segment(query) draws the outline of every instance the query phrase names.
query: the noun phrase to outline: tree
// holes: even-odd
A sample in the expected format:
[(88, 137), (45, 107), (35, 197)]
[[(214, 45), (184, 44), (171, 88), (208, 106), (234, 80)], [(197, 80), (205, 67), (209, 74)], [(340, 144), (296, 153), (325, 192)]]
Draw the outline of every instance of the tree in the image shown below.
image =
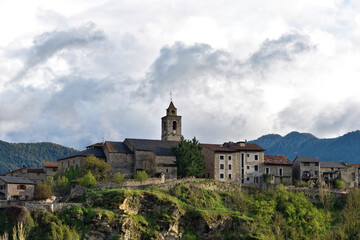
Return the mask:
[(35, 199), (40, 200), (45, 200), (53, 196), (53, 194), (50, 186), (46, 184), (37, 184), (35, 188), (34, 195)]
[(96, 179), (91, 172), (92, 171), (88, 171), (88, 173), (83, 177), (82, 178), (80, 182), (80, 185), (84, 187), (91, 188), (97, 185), (97, 183)]
[(200, 144), (195, 137), (191, 140), (185, 140), (182, 136), (180, 143), (172, 149), (176, 156), (176, 160), (177, 170), (178, 176), (185, 177), (193, 176), (198, 177), (205, 173), (206, 168), (206, 164), (204, 156), (202, 152), (202, 148)]
[(133, 178), (137, 181), (141, 182), (145, 182), (147, 180), (148, 176), (146, 172), (147, 171), (138, 171), (134, 174)]
[(89, 172), (90, 171), (97, 181), (104, 181), (109, 180), (109, 176), (112, 168), (109, 164), (102, 160), (98, 158), (97, 158), (93, 155), (88, 155), (84, 160), (81, 167), (81, 175), (83, 176)]
[(113, 182), (117, 183), (118, 184), (123, 184), (126, 180), (125, 181), (125, 176), (119, 172), (118, 172), (114, 174), (113, 177)]

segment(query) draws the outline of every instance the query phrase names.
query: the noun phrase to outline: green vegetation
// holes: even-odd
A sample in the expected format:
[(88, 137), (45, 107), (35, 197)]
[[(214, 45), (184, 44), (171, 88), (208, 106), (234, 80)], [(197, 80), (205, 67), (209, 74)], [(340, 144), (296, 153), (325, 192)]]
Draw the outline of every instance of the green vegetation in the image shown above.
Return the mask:
[(191, 140), (185, 140), (182, 136), (180, 143), (176, 146), (172, 148), (176, 156), (176, 160), (177, 170), (178, 176), (183, 177), (191, 177), (189, 176), (199, 177), (204, 174), (206, 168), (206, 164), (204, 156), (202, 152), (202, 148), (200, 144), (195, 137)]
[(148, 175), (147, 175), (146, 171), (137, 171), (134, 175), (133, 177), (135, 180), (143, 183), (144, 182), (148, 179)]
[(85, 158), (81, 167), (80, 172), (81, 176), (85, 176), (90, 170), (92, 174), (96, 179), (98, 181), (104, 181), (109, 180), (110, 173), (112, 169), (110, 165), (104, 161), (98, 158), (97, 159), (94, 155), (90, 155)]
[(118, 184), (123, 184), (126, 180), (124, 175), (119, 172), (118, 172), (114, 174), (113, 177), (112, 181)]
[(334, 186), (336, 189), (346, 189), (346, 185), (344, 181), (342, 180), (336, 180)]
[(23, 208), (19, 207), (7, 210), (0, 214), (0, 237), (7, 233), (12, 240), (14, 226), (21, 222), (24, 227), (24, 234), (27, 239), (87, 239), (89, 235), (94, 234), (103, 239), (123, 239), (126, 233), (127, 239), (160, 239), (159, 235), (166, 239), (170, 230), (173, 235), (175, 230), (182, 233), (182, 239), (307, 239), (360, 239), (360, 190), (354, 189), (344, 198), (337, 198), (325, 188), (319, 185), (319, 192), (316, 198), (312, 195), (301, 192), (289, 191), (282, 186), (260, 193), (251, 189), (240, 189), (240, 185), (223, 183), (209, 180), (201, 180), (177, 183), (168, 190), (163, 190), (158, 187), (139, 189), (112, 189), (88, 190), (84, 195), (82, 205), (75, 205), (66, 209), (51, 214), (47, 212), (33, 212), (31, 216)]
[(58, 195), (63, 196), (69, 193), (71, 189), (71, 185), (70, 182), (67, 177), (63, 176), (56, 175), (52, 177), (50, 177), (46, 180), (46, 184), (50, 185), (53, 192)]
[(5, 173), (10, 169), (12, 170), (21, 168), (24, 163), (28, 168), (39, 168), (43, 167), (43, 162), (56, 162), (57, 159), (73, 154), (77, 152), (77, 150), (70, 148), (65, 147), (57, 144), (49, 143), (8, 143), (0, 140), (0, 173)]
[(95, 178), (91, 172), (92, 171), (88, 171), (88, 173), (84, 176), (82, 178), (80, 182), (80, 185), (84, 187), (91, 188), (96, 186), (97, 184), (96, 178)]
[(38, 184), (35, 186), (34, 197), (37, 200), (45, 200), (52, 197), (53, 195), (51, 188), (52, 187), (47, 184)]

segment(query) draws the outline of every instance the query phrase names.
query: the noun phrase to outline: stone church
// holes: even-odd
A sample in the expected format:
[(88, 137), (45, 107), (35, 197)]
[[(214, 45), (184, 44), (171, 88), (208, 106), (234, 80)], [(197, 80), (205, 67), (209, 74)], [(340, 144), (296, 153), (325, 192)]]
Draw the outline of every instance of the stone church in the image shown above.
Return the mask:
[(85, 150), (58, 160), (60, 171), (65, 171), (72, 167), (81, 166), (83, 159), (89, 155), (93, 155), (105, 161), (111, 165), (114, 173), (116, 172), (120, 172), (128, 178), (132, 177), (136, 171), (145, 170), (150, 176), (157, 176), (164, 172), (166, 179), (177, 177), (177, 169), (175, 163), (176, 157), (171, 148), (179, 144), (182, 135), (181, 118), (177, 113), (177, 110), (172, 101), (166, 111), (166, 116), (162, 117), (161, 122), (161, 140), (139, 139), (135, 139), (127, 138), (122, 142), (106, 141), (88, 146)]

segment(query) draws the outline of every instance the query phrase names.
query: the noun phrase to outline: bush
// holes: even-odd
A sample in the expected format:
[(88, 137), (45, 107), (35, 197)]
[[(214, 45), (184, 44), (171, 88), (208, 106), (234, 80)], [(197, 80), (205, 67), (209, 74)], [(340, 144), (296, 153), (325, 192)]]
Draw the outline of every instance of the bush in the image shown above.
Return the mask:
[(338, 189), (346, 189), (346, 185), (344, 181), (342, 180), (336, 180), (335, 183), (335, 188)]
[(137, 181), (141, 182), (145, 182), (147, 180), (148, 176), (146, 172), (144, 171), (138, 171), (134, 174), (133, 178)]
[(50, 186), (46, 184), (38, 184), (35, 186), (35, 190), (34, 195), (35, 199), (40, 200), (45, 200), (53, 196), (53, 194)]
[(48, 179), (46, 183), (51, 186), (52, 191), (58, 195), (62, 196), (67, 194), (70, 192), (71, 188), (71, 186), (68, 178), (64, 176), (58, 176), (60, 175), (56, 176), (55, 176)]
[(88, 173), (81, 179), (80, 184), (80, 185), (84, 187), (91, 188), (97, 185), (97, 183), (96, 179), (91, 172), (92, 171), (88, 171)]
[(109, 180), (109, 176), (112, 169), (110, 165), (103, 160), (97, 158), (93, 155), (88, 155), (84, 160), (80, 170), (81, 174), (82, 177), (90, 171), (97, 181), (105, 181)]
[(118, 172), (114, 174), (113, 177), (113, 182), (117, 183), (118, 184), (123, 184), (126, 180), (125, 181), (125, 176), (119, 172)]
[(270, 184), (272, 179), (272, 175), (270, 174), (263, 174), (263, 179), (265, 183)]

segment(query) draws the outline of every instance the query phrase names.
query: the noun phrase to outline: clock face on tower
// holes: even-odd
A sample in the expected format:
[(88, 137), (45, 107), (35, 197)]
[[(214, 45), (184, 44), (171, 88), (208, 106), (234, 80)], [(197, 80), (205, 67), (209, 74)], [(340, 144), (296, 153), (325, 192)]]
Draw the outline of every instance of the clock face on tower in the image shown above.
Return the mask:
[(176, 134), (176, 130), (174, 130), (171, 132), (175, 135)]

